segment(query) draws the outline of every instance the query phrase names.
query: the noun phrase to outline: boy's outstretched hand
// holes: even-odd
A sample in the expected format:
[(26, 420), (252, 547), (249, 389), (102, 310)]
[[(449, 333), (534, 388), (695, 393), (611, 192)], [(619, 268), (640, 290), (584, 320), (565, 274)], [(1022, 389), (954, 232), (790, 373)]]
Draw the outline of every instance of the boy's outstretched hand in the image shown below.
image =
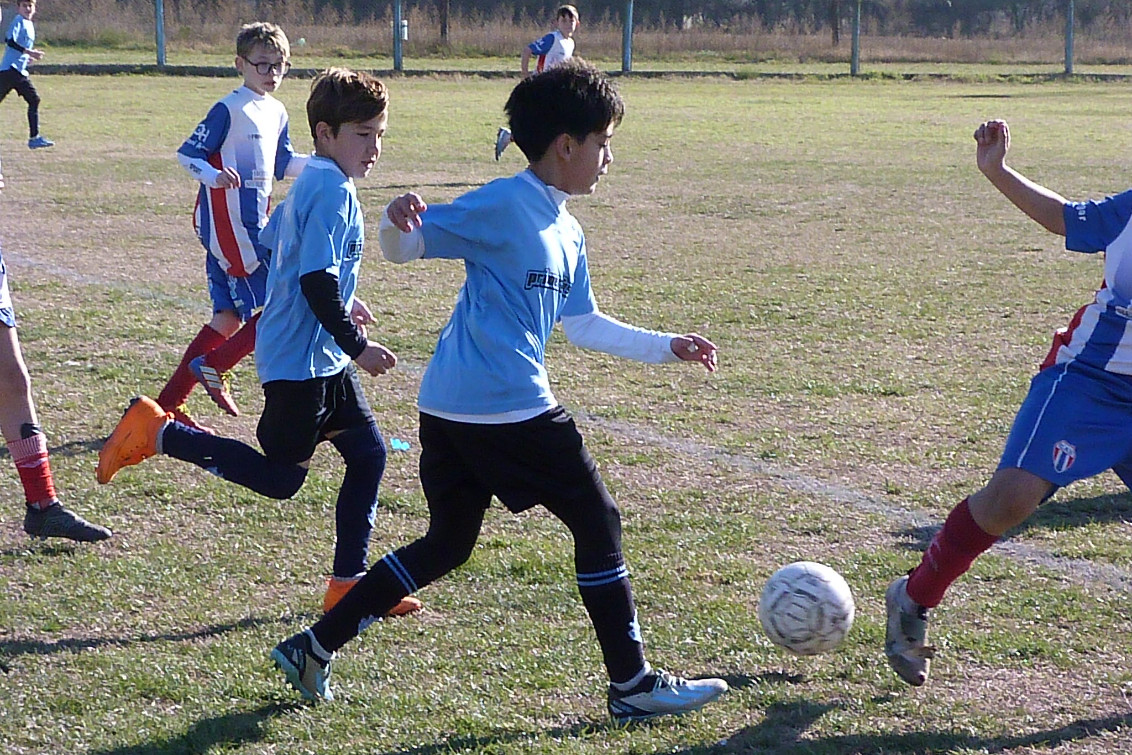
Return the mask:
[(709, 372), (714, 372), (717, 367), (717, 348), (713, 343), (695, 333), (691, 333), (671, 339), (670, 347), (673, 353), (683, 361), (697, 361), (704, 365)]
[(427, 205), (420, 195), (410, 192), (394, 199), (387, 207), (387, 215), (392, 223), (403, 232), (408, 233), (421, 226), (420, 215), (427, 210)]
[(980, 171), (987, 175), (991, 171), (1000, 170), (1004, 164), (1010, 143), (1009, 127), (1004, 120), (991, 120), (980, 125), (973, 134), (977, 144), (977, 164)]

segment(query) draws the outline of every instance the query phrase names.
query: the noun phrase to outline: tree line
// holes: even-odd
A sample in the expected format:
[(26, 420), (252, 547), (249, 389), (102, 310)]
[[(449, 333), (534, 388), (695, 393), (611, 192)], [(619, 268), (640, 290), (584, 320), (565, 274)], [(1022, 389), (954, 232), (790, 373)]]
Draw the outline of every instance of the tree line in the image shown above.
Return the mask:
[[(946, 37), (1022, 33), (1028, 29), (1064, 25), (1069, 0), (860, 0), (861, 20), (867, 31), (884, 34), (905, 34)], [(831, 31), (835, 35), (850, 22), (857, 10), (857, 0), (633, 0), (633, 25), (661, 29), (685, 29), (704, 26), (743, 33), (755, 30), (813, 33)], [(404, 0), (402, 7), (406, 13), (416, 7), (446, 19), (454, 14), (462, 17), (513, 18), (517, 24), (535, 19), (550, 20), (559, 2), (516, 3), (512, 0)], [(1132, 0), (1073, 0), (1077, 28), (1088, 31), (1094, 28), (1128, 28), (1132, 21)], [(386, 18), (391, 14), (389, 0), (313, 0), (314, 9), (329, 7), (358, 22)], [(584, 22), (600, 21), (621, 26), (629, 0), (576, 0)]]

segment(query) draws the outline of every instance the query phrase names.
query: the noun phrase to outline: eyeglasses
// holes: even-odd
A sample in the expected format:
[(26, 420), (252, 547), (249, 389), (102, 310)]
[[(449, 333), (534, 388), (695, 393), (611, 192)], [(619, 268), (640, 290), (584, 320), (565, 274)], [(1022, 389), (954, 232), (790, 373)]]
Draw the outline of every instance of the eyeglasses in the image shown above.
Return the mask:
[(255, 62), (243, 57), (243, 59), (248, 63), (254, 67), (259, 74), (264, 76), (276, 73), (282, 75), (286, 75), (291, 68), (291, 64), (287, 61), (277, 63), (265, 62)]

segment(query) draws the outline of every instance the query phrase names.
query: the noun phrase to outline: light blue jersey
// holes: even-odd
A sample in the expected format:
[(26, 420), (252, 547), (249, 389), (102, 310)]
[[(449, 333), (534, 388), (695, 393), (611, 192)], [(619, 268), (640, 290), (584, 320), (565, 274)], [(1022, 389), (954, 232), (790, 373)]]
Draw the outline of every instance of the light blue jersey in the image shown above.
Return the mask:
[[(5, 41), (9, 40), (26, 49), (33, 49), (35, 42), (35, 31), (33, 22), (17, 14), (5, 36)], [(28, 65), (31, 57), (10, 46), (5, 44), (3, 57), (0, 61), (0, 70), (5, 70), (13, 68), (26, 75)]]
[(353, 181), (345, 175), (334, 161), (324, 157), (312, 156), (311, 161), (295, 181), (285, 201), (276, 208), (260, 237), (262, 242), (273, 251), (266, 302), (257, 327), (256, 364), (261, 384), (276, 380), (303, 380), (330, 376), (344, 369), (351, 361), (313, 314), (300, 287), (300, 278), (307, 273), (325, 270), (338, 278), (341, 297), (348, 312), (352, 306), (364, 242), (364, 221)]
[(544, 184), (528, 170), (510, 178), (498, 179), (445, 205), (431, 205), (422, 216), (425, 258), (464, 259), (467, 276), (448, 324), (443, 329), (421, 384), (419, 403), (421, 411), (453, 415), (495, 415), (529, 410), (550, 409), (556, 406), (544, 365), (545, 346), (554, 326), (563, 316), (582, 315), (598, 311), (589, 280), (584, 234), (577, 220), (565, 209), (566, 194)]

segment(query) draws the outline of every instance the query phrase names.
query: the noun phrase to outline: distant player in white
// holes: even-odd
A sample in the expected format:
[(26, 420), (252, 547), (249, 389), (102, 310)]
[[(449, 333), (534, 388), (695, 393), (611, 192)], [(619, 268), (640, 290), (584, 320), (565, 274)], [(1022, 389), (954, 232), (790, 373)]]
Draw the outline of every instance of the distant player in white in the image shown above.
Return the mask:
[(265, 302), (270, 253), (258, 237), (268, 220), (273, 180), (298, 176), (310, 157), (294, 153), (289, 136), (287, 112), (283, 104), (272, 96), (289, 70), (290, 43), (280, 26), (263, 22), (244, 26), (237, 37), (235, 67), (244, 79), (243, 85), (217, 102), (177, 151), (177, 160), (200, 184), (194, 214), (194, 226), (206, 253), (206, 272), (214, 316), (188, 345), (179, 365), (159, 395), (156, 402), (187, 425), (207, 430), (189, 416), (183, 406), (196, 383), (200, 381), (214, 402), (233, 417), (239, 413), (222, 376), (254, 349), (258, 311)]
[(917, 686), (925, 683), (934, 651), (927, 643), (928, 610), (938, 605), (949, 586), (1007, 531), (1023, 522), (1059, 488), (1112, 469), (1126, 485), (1132, 486), (1132, 190), (1098, 201), (1072, 202), (1005, 165), (1011, 137), (1006, 123), (997, 119), (980, 125), (975, 133), (978, 168), (1005, 197), (1046, 229), (1065, 238), (1067, 250), (1104, 254), (1104, 280), (1093, 301), (1078, 310), (1067, 327), (1059, 331), (1016, 416), (997, 470), (987, 485), (955, 506), (914, 570), (890, 583), (886, 596), (888, 616), (885, 651), (891, 666), (904, 681)]
[[(578, 12), (575, 6), (567, 4), (559, 7), (555, 15), (555, 29), (527, 46), (522, 51), (520, 64), (523, 78), (530, 76), (530, 62), (533, 55), (536, 60), (535, 73), (540, 73), (556, 66), (573, 57), (575, 46), (573, 36), (580, 22)], [(495, 158), (497, 162), (503, 152), (511, 142), (511, 130), (502, 126), (498, 131), (495, 143)]]

